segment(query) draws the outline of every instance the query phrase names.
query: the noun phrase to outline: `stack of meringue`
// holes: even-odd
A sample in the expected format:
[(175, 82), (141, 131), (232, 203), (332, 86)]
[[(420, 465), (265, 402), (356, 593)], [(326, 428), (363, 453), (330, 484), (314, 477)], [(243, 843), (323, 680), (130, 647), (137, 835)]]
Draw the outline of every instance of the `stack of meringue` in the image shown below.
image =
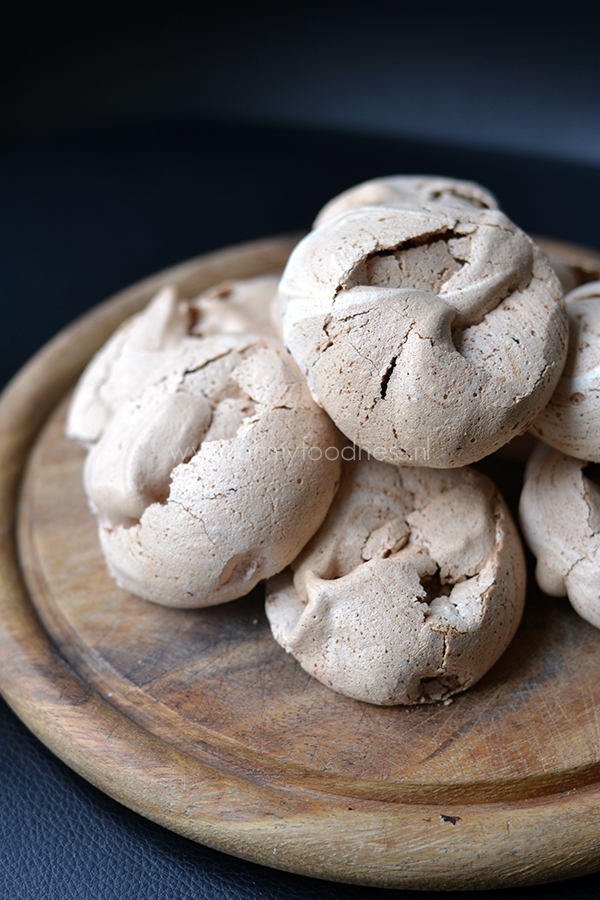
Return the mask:
[[(69, 412), (67, 434), (89, 447), (83, 480), (109, 570), (121, 587), (148, 600), (179, 607), (207, 606), (243, 596), (266, 578), (266, 611), (275, 639), (312, 675), (342, 695), (382, 705), (441, 701), (477, 682), (506, 649), (519, 624), (525, 596), (525, 565), (519, 535), (499, 491), (489, 479), (469, 467), (533, 425), (538, 437), (568, 432), (561, 396), (579, 428), (575, 443), (585, 447), (586, 411), (595, 388), (595, 349), (582, 365), (567, 363), (568, 323), (560, 285), (543, 251), (499, 210), (493, 196), (480, 185), (437, 177), (397, 177), (368, 182), (335, 198), (319, 213), (313, 230), (294, 250), (279, 283), (275, 276), (218, 286), (193, 300), (181, 299), (168, 287), (145, 310), (125, 323), (90, 363), (78, 385)], [(543, 585), (555, 592), (585, 580), (584, 565), (559, 552), (561, 568), (544, 531), (550, 517), (543, 509), (538, 524), (524, 525), (531, 544), (544, 548)], [(594, 495), (594, 514), (600, 524), (600, 489), (591, 481), (584, 498)], [(546, 497), (539, 457), (530, 473)], [(581, 311), (590, 294), (571, 294)]]

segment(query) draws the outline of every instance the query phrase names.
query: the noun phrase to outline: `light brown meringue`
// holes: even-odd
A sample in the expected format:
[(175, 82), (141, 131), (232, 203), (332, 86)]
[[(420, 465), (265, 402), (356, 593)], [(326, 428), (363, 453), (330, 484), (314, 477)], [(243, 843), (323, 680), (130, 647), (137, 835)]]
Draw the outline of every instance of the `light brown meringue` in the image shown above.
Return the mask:
[(211, 288), (192, 300), (181, 300), (173, 286), (163, 287), (144, 310), (125, 321), (88, 364), (77, 385), (69, 410), (67, 422), (67, 436), (89, 446), (99, 439), (114, 413), (145, 383), (152, 378), (157, 366), (187, 335), (208, 336), (220, 333), (253, 332), (282, 340), (276, 292), (280, 275), (266, 275), (239, 281), (229, 281)]
[(136, 595), (168, 606), (191, 607), (222, 603), (244, 595), (262, 579), (276, 573), (292, 561), (323, 521), (339, 483), (341, 436), (325, 413), (314, 404), (304, 378), (280, 343), (259, 335), (232, 334), (203, 338), (186, 337), (157, 364), (151, 378), (116, 411), (86, 459), (84, 479), (90, 505), (99, 518), (100, 541), (107, 563), (119, 586)]
[(564, 454), (586, 461), (600, 462), (600, 280), (576, 288), (565, 297), (569, 323), (569, 350), (563, 373), (548, 404), (533, 423), (531, 430), (533, 434)]
[(543, 252), (503, 214), (494, 210), (432, 206), (424, 207), (378, 206), (349, 210), (308, 235), (292, 253), (279, 287), (284, 340), (307, 378), (313, 395), (348, 438), (377, 458), (393, 464), (453, 467), (465, 465), (486, 456), (527, 428), (549, 400), (562, 370), (567, 350), (567, 318), (558, 282)]
[(281, 341), (282, 335), (277, 293), (281, 273), (257, 276), (247, 279), (226, 281), (208, 289), (191, 301), (189, 305), (194, 318), (190, 333), (205, 336), (221, 333), (233, 333), (246, 332), (264, 335)]
[(525, 597), (525, 567), (521, 543), (504, 502), (491, 480), (471, 469), (441, 471), (394, 467), (372, 460), (346, 463), (341, 485), (324, 524), (291, 567), (268, 581), (266, 611), (275, 639), (312, 675), (340, 694), (379, 705), (410, 704), (441, 700), (476, 683), (505, 650), (519, 623)]
[(520, 501), (520, 518), (525, 539), (537, 559), (536, 580), (545, 593), (555, 596), (567, 595), (572, 605), (581, 616), (593, 625), (600, 628), (600, 482), (597, 465), (573, 458), (540, 443), (532, 455), (526, 468), (525, 481)]
[(437, 176), (405, 176), (399, 175), (373, 179), (352, 187), (333, 198), (323, 207), (315, 220), (313, 228), (317, 228), (336, 216), (351, 209), (364, 206), (416, 205), (420, 206), (438, 203), (445, 206), (452, 206), (497, 209), (499, 204), (493, 194), (486, 188), (474, 182)]

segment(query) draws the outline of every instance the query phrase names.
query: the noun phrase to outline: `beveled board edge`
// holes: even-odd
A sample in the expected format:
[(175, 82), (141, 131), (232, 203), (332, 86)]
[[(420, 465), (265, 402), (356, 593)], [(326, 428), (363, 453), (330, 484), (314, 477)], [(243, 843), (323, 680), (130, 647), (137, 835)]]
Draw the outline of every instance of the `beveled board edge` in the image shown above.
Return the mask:
[(251, 861), (315, 877), (374, 886), (443, 890), (470, 889), (523, 885), (589, 873), (600, 868), (600, 784), (523, 802), (453, 805), (450, 809), (424, 804), (354, 800), (329, 794), (268, 786), (255, 777), (220, 772), (177, 750), (134, 723), (83, 682), (53, 646), (34, 611), (21, 576), (14, 530), (20, 482), (28, 455), (44, 422), (94, 352), (122, 319), (139, 309), (162, 284), (175, 282), (194, 293), (224, 278), (245, 277), (280, 268), (298, 236), (267, 239), (212, 253), (159, 274), (115, 296), (59, 334), (14, 378), (0, 399), (0, 586), (0, 691), (18, 716), (60, 758), (90, 782), (131, 809), (184, 836)]

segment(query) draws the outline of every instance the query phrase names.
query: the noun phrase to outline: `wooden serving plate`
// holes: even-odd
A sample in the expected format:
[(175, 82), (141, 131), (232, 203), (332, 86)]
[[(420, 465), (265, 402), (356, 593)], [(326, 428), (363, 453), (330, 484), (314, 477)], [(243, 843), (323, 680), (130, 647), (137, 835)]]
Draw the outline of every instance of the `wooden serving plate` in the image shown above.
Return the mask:
[[(62, 436), (68, 392), (86, 361), (123, 318), (142, 307), (162, 283), (177, 283), (189, 296), (225, 278), (248, 276), (281, 268), (296, 238), (283, 237), (240, 246), (197, 259), (138, 284), (82, 318), (47, 345), (6, 389), (0, 404), (0, 501), (4, 515), (0, 545), (0, 690), (13, 709), (49, 748), (92, 783), (134, 810), (187, 837), (252, 861), (317, 877), (380, 886), (428, 889), (487, 888), (563, 878), (600, 869), (600, 633), (574, 614), (567, 601), (545, 597), (531, 585), (523, 623), (505, 655), (477, 685), (448, 705), (379, 708), (338, 696), (307, 675), (270, 637), (259, 589), (244, 599), (206, 610), (166, 610), (119, 591), (107, 575), (81, 485), (82, 450)], [(600, 254), (555, 242), (546, 244), (553, 256), (575, 267), (582, 281), (600, 276)], [(513, 500), (520, 489), (520, 469), (511, 469)]]

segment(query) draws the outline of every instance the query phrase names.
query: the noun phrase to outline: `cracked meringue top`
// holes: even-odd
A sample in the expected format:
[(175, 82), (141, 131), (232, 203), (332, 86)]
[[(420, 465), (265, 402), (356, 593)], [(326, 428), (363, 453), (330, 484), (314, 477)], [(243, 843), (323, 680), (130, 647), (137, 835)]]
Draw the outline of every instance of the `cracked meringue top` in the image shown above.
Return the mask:
[(100, 543), (110, 570), (120, 587), (136, 595), (168, 606), (191, 607), (223, 603), (248, 593), (260, 580), (281, 570), (296, 556), (323, 521), (338, 486), (342, 438), (330, 419), (313, 401), (305, 381), (291, 357), (278, 342), (253, 334), (225, 334), (206, 338), (186, 337), (155, 363), (154, 371), (127, 402), (121, 404), (88, 454), (83, 475), (90, 506), (98, 516)]
[(266, 611), (275, 639), (300, 662), (304, 669), (332, 689), (355, 699), (381, 705), (410, 704), (441, 700), (475, 683), (502, 654), (518, 626), (525, 598), (525, 567), (522, 547), (513, 521), (497, 489), (489, 479), (472, 469), (437, 471), (424, 468), (399, 468), (365, 458), (345, 465), (340, 488), (322, 527), (292, 565), (267, 583)]
[(437, 176), (408, 176), (404, 175), (372, 179), (346, 190), (329, 201), (321, 210), (313, 224), (316, 229), (329, 220), (348, 210), (363, 206), (392, 205), (426, 205), (438, 203), (447, 206), (498, 209), (498, 202), (488, 189), (474, 182)]
[(481, 459), (527, 428), (549, 400), (562, 370), (567, 350), (567, 318), (559, 284), (542, 251), (500, 211), (432, 205), (420, 207), (378, 206), (349, 210), (308, 235), (294, 250), (283, 275), (279, 292), (284, 341), (306, 376), (312, 393), (345, 435), (376, 458), (393, 464), (456, 467)]
[(583, 460), (600, 463), (600, 280), (583, 285), (574, 290), (565, 297), (569, 323), (569, 350), (563, 373), (548, 404), (542, 411), (531, 427), (532, 433), (549, 445), (567, 455)]

